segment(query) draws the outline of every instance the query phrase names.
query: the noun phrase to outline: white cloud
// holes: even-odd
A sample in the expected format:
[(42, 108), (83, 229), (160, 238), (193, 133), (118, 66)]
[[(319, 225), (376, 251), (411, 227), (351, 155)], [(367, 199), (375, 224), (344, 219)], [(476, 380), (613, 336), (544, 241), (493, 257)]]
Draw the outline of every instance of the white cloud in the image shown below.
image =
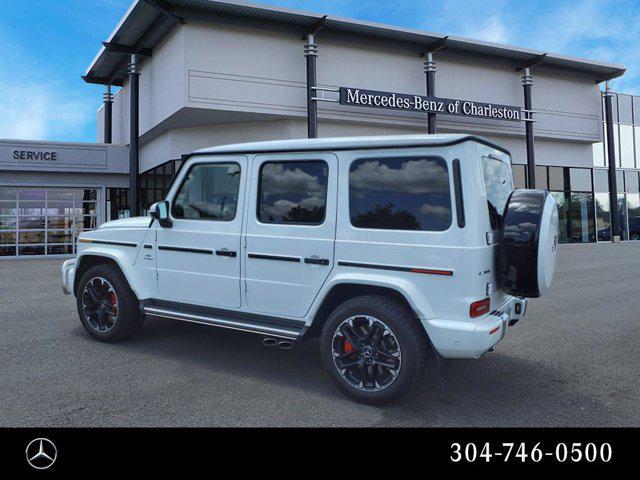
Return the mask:
[[(497, 14), (490, 17), (485, 21), (484, 20), (479, 28), (470, 28), (464, 31), (463, 35), (470, 38), (483, 41), (495, 43), (509, 43), (510, 37), (507, 27), (500, 15)], [(470, 25), (475, 25), (472, 21)]]
[(45, 83), (31, 82), (13, 82), (4, 75), (0, 81), (0, 90), (2, 97), (0, 104), (0, 138), (43, 140), (62, 137), (71, 138), (79, 136), (79, 130), (84, 128), (86, 124), (92, 121), (95, 113), (86, 99), (52, 82)]

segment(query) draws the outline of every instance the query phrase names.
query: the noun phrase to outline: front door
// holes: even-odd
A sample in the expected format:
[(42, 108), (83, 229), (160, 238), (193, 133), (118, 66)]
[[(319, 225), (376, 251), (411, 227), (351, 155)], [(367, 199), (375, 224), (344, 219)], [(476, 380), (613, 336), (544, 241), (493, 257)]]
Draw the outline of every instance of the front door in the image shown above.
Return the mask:
[(333, 266), (336, 216), (337, 158), (332, 154), (304, 153), (300, 154), (258, 155), (255, 159), (250, 180), (251, 192), (246, 222), (246, 247), (244, 253), (247, 306), (252, 310), (265, 314), (288, 317), (304, 317)]
[(194, 160), (176, 190), (170, 193), (172, 227), (157, 227), (157, 266), (159, 294), (161, 299), (179, 302), (225, 308), (237, 308), (241, 305), (240, 288), (240, 246), (244, 192), (247, 166), (247, 158), (242, 156), (226, 157), (205, 157)]

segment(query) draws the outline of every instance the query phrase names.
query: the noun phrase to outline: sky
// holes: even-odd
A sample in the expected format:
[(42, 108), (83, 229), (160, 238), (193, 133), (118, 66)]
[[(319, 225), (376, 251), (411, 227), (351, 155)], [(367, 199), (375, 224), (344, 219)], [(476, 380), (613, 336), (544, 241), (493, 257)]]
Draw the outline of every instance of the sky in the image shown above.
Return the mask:
[[(131, 2), (126, 0), (0, 0), (0, 138), (66, 141), (95, 141), (97, 137), (96, 113), (102, 102), (103, 86), (86, 84), (80, 78)], [(625, 76), (612, 82), (615, 91), (640, 95), (640, 0), (268, 0), (260, 2), (324, 14), (378, 22), (448, 35), (454, 35), (569, 55), (623, 64), (628, 70)]]

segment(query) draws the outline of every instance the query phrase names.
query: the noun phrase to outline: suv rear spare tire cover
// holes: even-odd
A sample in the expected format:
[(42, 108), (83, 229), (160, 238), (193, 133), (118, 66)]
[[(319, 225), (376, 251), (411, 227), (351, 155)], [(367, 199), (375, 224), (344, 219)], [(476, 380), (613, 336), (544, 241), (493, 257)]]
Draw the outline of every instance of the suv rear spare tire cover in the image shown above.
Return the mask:
[(500, 275), (502, 286), (507, 293), (516, 296), (536, 298), (544, 294), (550, 287), (553, 277), (557, 253), (558, 229), (558, 212), (556, 203), (553, 197), (548, 191), (534, 190), (515, 190), (508, 200), (503, 219), (503, 227), (499, 258)]

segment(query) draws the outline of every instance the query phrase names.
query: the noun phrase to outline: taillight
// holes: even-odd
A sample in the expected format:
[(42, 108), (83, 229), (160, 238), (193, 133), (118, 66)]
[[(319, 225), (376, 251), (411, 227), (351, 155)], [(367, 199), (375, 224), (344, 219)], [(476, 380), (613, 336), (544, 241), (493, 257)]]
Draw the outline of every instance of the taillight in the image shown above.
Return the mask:
[(470, 317), (475, 318), (490, 312), (490, 297), (482, 300), (474, 302), (470, 305)]

